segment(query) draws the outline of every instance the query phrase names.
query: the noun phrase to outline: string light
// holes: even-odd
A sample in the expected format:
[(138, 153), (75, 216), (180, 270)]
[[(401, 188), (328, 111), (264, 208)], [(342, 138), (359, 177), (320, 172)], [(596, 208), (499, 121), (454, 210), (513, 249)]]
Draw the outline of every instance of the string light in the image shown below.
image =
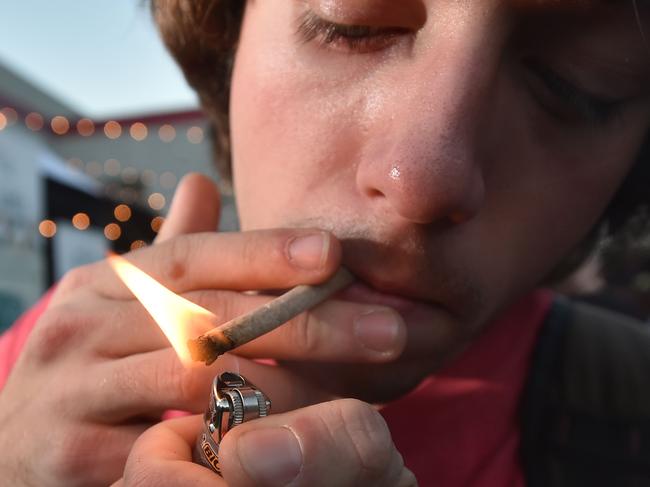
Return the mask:
[(137, 141), (143, 141), (148, 136), (148, 131), (147, 126), (140, 122), (136, 122), (131, 125), (130, 130), (130, 134), (133, 139)]
[[(51, 119), (50, 124), (53, 132), (58, 135), (64, 135), (70, 132), (73, 123), (78, 134), (85, 137), (93, 136), (97, 129), (96, 124), (93, 120), (85, 117), (74, 122), (62, 115), (56, 115)], [(9, 107), (3, 107), (0, 111), (0, 131), (17, 122), (19, 115), (15, 108)], [(150, 128), (143, 122), (133, 122), (129, 128), (129, 134), (134, 140), (143, 141), (148, 137)], [(105, 136), (110, 139), (120, 138), (124, 129), (120, 122), (113, 120), (109, 120), (102, 125)], [(43, 115), (36, 112), (30, 112), (25, 117), (25, 125), (34, 132), (42, 129), (44, 125)], [(158, 136), (161, 141), (168, 142), (175, 140), (178, 130), (168, 122), (158, 127)], [(204, 128), (195, 125), (188, 128), (186, 132), (187, 140), (193, 144), (201, 144), (205, 138)]]
[(51, 220), (44, 220), (39, 223), (39, 232), (42, 236), (46, 238), (50, 238), (54, 237), (57, 231), (57, 227), (56, 223)]
[(132, 212), (129, 206), (125, 204), (121, 204), (116, 206), (114, 210), (114, 215), (117, 220), (121, 222), (127, 222), (132, 217)]
[(119, 239), (122, 233), (122, 231), (119, 225), (115, 223), (111, 223), (106, 225), (104, 229), (104, 233), (105, 237), (109, 240), (114, 241)]
[(70, 128), (70, 124), (67, 118), (63, 116), (56, 116), (52, 118), (50, 125), (53, 132), (58, 135), (64, 135), (68, 132)]
[(104, 126), (104, 132), (107, 137), (112, 140), (116, 139), (120, 137), (122, 132), (122, 127), (118, 122), (114, 121), (107, 121)]
[(145, 242), (141, 240), (135, 240), (137, 241), (133, 241), (130, 246), (130, 250), (132, 250), (133, 251), (147, 246), (146, 242)]
[(155, 233), (159, 232), (164, 222), (164, 218), (160, 216), (157, 216), (152, 219), (150, 224), (151, 228)]
[(158, 133), (160, 139), (164, 142), (168, 143), (174, 140), (176, 136), (176, 129), (172, 125), (168, 124), (164, 124), (159, 128)]
[(93, 135), (95, 131), (95, 125), (93, 121), (87, 118), (82, 118), (77, 122), (76, 127), (77, 131), (81, 136), (88, 137)]
[(90, 224), (90, 217), (85, 213), (81, 212), (74, 215), (72, 219), (72, 223), (75, 228), (82, 231), (87, 229)]
[(199, 144), (203, 141), (204, 137), (204, 133), (202, 128), (197, 126), (192, 126), (187, 131), (187, 138), (190, 143), (195, 144)]
[(34, 131), (38, 131), (42, 129), (44, 125), (44, 120), (41, 114), (34, 112), (32, 112), (25, 116), (25, 124), (30, 130)]
[(158, 211), (164, 207), (166, 203), (165, 197), (160, 193), (152, 193), (148, 198), (148, 203), (151, 209)]

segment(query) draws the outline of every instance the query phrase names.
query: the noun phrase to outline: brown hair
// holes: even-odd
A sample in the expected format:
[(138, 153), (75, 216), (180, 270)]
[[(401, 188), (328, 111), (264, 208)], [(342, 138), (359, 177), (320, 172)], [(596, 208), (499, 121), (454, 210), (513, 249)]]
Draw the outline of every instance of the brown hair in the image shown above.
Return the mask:
[[(233, 62), (237, 46), (246, 0), (152, 0), (152, 8), (164, 41), (182, 69), (189, 84), (197, 91), (203, 107), (213, 124), (215, 157), (222, 177), (229, 180), (231, 175), (230, 161), (231, 157), (229, 129), (229, 94)], [(650, 183), (650, 136), (642, 148), (637, 162), (603, 215), (599, 223), (567, 259), (552, 273), (553, 278), (565, 276), (580, 265), (593, 249), (603, 234), (616, 235), (624, 227), (626, 222), (650, 205), (650, 193), (647, 189)]]
[(153, 14), (166, 45), (179, 64), (188, 82), (198, 94), (200, 101), (212, 124), (215, 156), (222, 177), (230, 179), (230, 171), (229, 100), (231, 73), (246, 1), (242, 0), (152, 0)]

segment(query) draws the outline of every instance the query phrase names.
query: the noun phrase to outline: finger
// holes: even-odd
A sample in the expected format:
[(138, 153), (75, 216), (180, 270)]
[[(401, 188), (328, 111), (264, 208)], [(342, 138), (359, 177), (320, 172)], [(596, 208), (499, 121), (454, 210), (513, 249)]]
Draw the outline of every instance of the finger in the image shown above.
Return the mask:
[(146, 431), (137, 441), (134, 445), (125, 466), (123, 479), (118, 485), (126, 487), (133, 486), (143, 487), (150, 486), (158, 487), (177, 486), (217, 487), (226, 485), (223, 479), (205, 467), (192, 463), (192, 450), (195, 440), (201, 429), (202, 422), (201, 417), (197, 415), (163, 422)]
[[(405, 346), (407, 335), (406, 327), (399, 314), (389, 308), (342, 301), (329, 301), (308, 312), (299, 315), (273, 331), (237, 349), (235, 353), (243, 357), (356, 363), (363, 362), (379, 363), (391, 361), (399, 357)], [(122, 302), (118, 307), (109, 299), (99, 306), (93, 304), (111, 325), (103, 327), (96, 335), (96, 349), (105, 356), (120, 357), (167, 347), (169, 343), (153, 320), (138, 301)], [(219, 318), (214, 324), (222, 323), (266, 304), (273, 298), (269, 296), (252, 295), (223, 291), (202, 291), (184, 294), (185, 298), (213, 312)]]
[(205, 175), (198, 173), (190, 173), (181, 180), (175, 193), (171, 206), (164, 223), (155, 240), (156, 244), (162, 242), (178, 235), (194, 233), (216, 231), (219, 223), (220, 207), (220, 196), (217, 186)]
[(140, 423), (119, 426), (95, 424), (74, 430), (74, 436), (70, 431), (62, 434), (60, 430), (53, 430), (50, 435), (45, 431), (45, 441), (50, 447), (39, 453), (42, 461), (55, 465), (59, 465), (63, 471), (67, 471), (85, 480), (85, 485), (106, 485), (114, 480), (121, 473), (132, 446), (137, 439), (146, 429), (150, 427), (152, 423)]
[(165, 410), (179, 410), (199, 413), (206, 409), (214, 376), (225, 371), (240, 373), (259, 387), (271, 399), (273, 411), (280, 412), (318, 402), (332, 399), (333, 395), (324, 393), (279, 367), (251, 361), (229, 354), (224, 354), (210, 368), (200, 364), (189, 367), (183, 367), (172, 348), (134, 355), (115, 361), (107, 361), (99, 366), (75, 394), (89, 399), (83, 407), (89, 420), (106, 423), (112, 423), (143, 416), (160, 417)]
[(227, 485), (241, 487), (284, 485), (317, 487), (334, 485), (343, 487), (360, 485), (409, 487), (417, 485), (414, 476), (406, 470), (401, 456), (394, 446), (386, 423), (376, 410), (369, 405), (355, 400), (346, 399), (316, 405), (284, 414), (274, 415), (243, 424), (231, 430), (225, 435), (220, 448), (220, 462)]
[[(226, 289), (239, 290), (288, 288), (300, 284), (318, 283), (331, 276), (340, 265), (341, 253), (340, 243), (330, 234), (321, 230), (299, 229), (281, 229), (234, 233), (205, 233), (180, 236), (127, 254), (128, 260), (170, 289), (177, 293), (200, 289)], [(73, 270), (65, 276), (59, 286), (58, 294), (82, 287), (88, 287), (105, 296), (116, 299), (130, 299), (132, 295), (106, 260)]]

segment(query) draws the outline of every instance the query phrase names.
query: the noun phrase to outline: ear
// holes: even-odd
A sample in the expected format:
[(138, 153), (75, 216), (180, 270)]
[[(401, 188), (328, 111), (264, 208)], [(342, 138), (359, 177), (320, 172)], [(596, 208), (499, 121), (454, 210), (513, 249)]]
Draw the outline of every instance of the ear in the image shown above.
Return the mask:
[(220, 196), (216, 184), (208, 177), (199, 173), (190, 173), (181, 180), (175, 194), (168, 214), (163, 225), (158, 234), (155, 244), (183, 234), (216, 231), (219, 223), (220, 207)]

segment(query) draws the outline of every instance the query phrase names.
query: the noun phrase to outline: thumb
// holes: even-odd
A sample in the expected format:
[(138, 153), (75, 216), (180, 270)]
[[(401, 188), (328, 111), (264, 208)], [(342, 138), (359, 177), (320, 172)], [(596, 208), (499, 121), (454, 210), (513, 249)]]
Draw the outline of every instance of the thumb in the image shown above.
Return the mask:
[(156, 244), (179, 235), (193, 233), (216, 231), (219, 222), (220, 208), (220, 196), (216, 184), (208, 177), (199, 173), (190, 173), (181, 180), (174, 196), (170, 209), (163, 225), (155, 240)]
[(417, 481), (411, 472), (405, 467), (401, 456), (394, 446), (386, 424), (377, 411), (369, 405), (352, 399), (344, 399), (316, 405), (286, 413), (273, 415), (243, 424), (231, 430), (224, 436), (219, 453), (223, 476), (228, 485), (240, 487), (261, 487), (286, 485), (315, 487), (335, 485), (339, 487), (355, 487), (359, 485), (371, 485), (377, 487), (417, 487)]

